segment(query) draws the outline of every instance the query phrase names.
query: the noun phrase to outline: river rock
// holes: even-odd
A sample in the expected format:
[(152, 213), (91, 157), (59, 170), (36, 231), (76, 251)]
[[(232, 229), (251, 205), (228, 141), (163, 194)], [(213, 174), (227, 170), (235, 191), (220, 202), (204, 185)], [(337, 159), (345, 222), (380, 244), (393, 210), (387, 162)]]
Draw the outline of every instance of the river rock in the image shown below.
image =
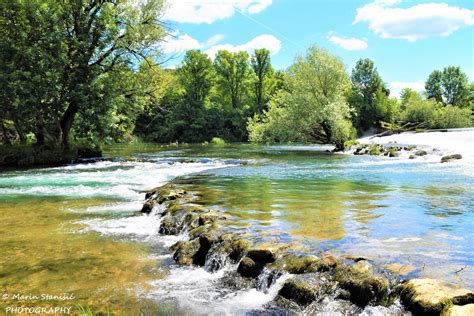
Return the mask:
[(259, 262), (265, 264), (274, 262), (276, 259), (276, 251), (272, 249), (253, 249), (248, 251), (247, 256), (256, 262)]
[(248, 257), (244, 257), (240, 262), (237, 271), (241, 276), (245, 277), (254, 278), (258, 276), (261, 272), (263, 269), (264, 265), (262, 264), (257, 264), (255, 261)]
[(142, 208), (141, 211), (143, 213), (147, 213), (145, 214), (151, 213), (155, 205), (155, 201), (150, 199), (151, 200), (148, 200), (144, 203)]
[(309, 273), (296, 276), (286, 281), (283, 285), (278, 294), (287, 299), (294, 301), (303, 306), (306, 306), (316, 300), (321, 300), (335, 289), (325, 276), (319, 273)]
[(356, 269), (348, 267), (338, 267), (335, 273), (335, 278), (339, 283), (343, 289), (347, 290), (350, 294), (350, 301), (359, 306), (364, 307), (370, 303), (382, 303), (388, 296), (389, 283), (387, 279), (381, 276), (375, 275), (369, 272), (362, 272)]
[(196, 262), (195, 258), (200, 248), (200, 244), (199, 239), (195, 239), (188, 241), (180, 241), (171, 247), (171, 250), (174, 251), (173, 257), (176, 262), (181, 265), (192, 265)]
[(464, 289), (454, 285), (435, 279), (412, 279), (401, 285), (399, 289), (402, 302), (406, 306), (416, 315), (438, 315), (445, 311), (447, 312), (452, 305), (465, 305), (474, 303), (474, 293), (468, 289)]
[(292, 274), (301, 274), (305, 273), (321, 271), (325, 271), (329, 269), (329, 266), (323, 261), (319, 258), (313, 255), (299, 256), (292, 254), (288, 254), (278, 259), (273, 263), (268, 265), (268, 269), (273, 270), (281, 271), (285, 271)]
[(220, 253), (228, 256), (230, 260), (234, 263), (238, 262), (244, 255), (250, 247), (251, 243), (246, 239), (238, 237), (232, 234), (229, 234), (221, 236), (222, 242), (214, 244), (210, 251), (212, 253)]
[(449, 162), (449, 161), (453, 160), (457, 160), (462, 159), (462, 155), (458, 154), (455, 154), (451, 155), (447, 155), (442, 157), (441, 159), (441, 163)]
[(177, 235), (182, 231), (183, 227), (183, 221), (182, 219), (177, 217), (178, 216), (170, 216), (168, 215), (163, 217), (159, 228), (159, 233), (165, 235)]
[(469, 304), (467, 305), (454, 305), (448, 308), (444, 311), (443, 310), (442, 316), (459, 316), (474, 315), (474, 304)]
[(419, 150), (415, 152), (415, 155), (418, 156), (423, 156), (427, 155), (427, 151), (425, 150)]
[(328, 266), (333, 267), (339, 265), (340, 261), (335, 255), (328, 251), (321, 253), (321, 258), (325, 264), (326, 263)]

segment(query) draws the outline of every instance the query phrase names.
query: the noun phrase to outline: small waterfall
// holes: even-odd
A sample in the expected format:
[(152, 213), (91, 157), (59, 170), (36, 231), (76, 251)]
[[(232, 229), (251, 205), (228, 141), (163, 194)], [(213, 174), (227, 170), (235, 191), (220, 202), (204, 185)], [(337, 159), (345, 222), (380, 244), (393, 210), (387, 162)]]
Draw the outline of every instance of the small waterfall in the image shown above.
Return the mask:
[(274, 284), (275, 284), (277, 280), (282, 274), (281, 272), (267, 269), (268, 268), (264, 268), (257, 280), (257, 290), (262, 291), (260, 292), (268, 293), (269, 288)]
[(227, 256), (224, 254), (217, 252), (209, 252), (206, 257), (205, 263), (204, 267), (206, 271), (211, 272), (215, 272), (223, 268), (225, 265), (227, 261)]

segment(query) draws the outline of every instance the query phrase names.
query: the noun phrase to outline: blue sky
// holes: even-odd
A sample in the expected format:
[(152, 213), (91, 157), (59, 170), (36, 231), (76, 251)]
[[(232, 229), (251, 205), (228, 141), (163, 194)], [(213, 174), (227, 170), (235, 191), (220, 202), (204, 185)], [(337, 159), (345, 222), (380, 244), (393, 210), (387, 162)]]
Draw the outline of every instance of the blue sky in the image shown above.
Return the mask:
[(272, 53), (272, 60), (276, 69), (284, 69), (292, 63), (296, 55), (304, 53), (308, 46), (315, 44), (325, 48), (342, 59), (348, 70), (352, 69), (358, 59), (367, 58), (374, 60), (380, 74), (395, 95), (405, 86), (420, 90), (432, 69), (441, 69), (450, 65), (459, 66), (474, 81), (474, 0), (291, 0), (169, 0), (164, 17), (172, 30), (173, 35), (168, 37), (163, 47), (166, 54), (175, 57), (166, 65), (170, 67), (179, 63), (186, 49), (201, 49), (212, 57), (220, 49), (252, 51), (256, 48), (267, 47)]

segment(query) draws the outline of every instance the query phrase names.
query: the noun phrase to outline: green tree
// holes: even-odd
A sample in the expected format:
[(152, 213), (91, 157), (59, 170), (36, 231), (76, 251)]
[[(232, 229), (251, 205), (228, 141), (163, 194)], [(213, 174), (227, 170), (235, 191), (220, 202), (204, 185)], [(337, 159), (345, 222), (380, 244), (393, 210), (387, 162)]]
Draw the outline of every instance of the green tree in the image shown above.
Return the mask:
[(247, 91), (248, 82), (250, 73), (249, 56), (247, 52), (242, 51), (233, 53), (228, 51), (222, 50), (217, 53), (214, 62), (214, 67), (216, 71), (220, 88), (223, 93), (230, 98), (231, 104), (234, 109), (242, 108), (242, 101)]
[(339, 59), (322, 49), (314, 46), (309, 48), (306, 55), (298, 57), (295, 62), (289, 69), (286, 84), (288, 88), (280, 91), (270, 100), (269, 109), (262, 115), (257, 115), (249, 121), (248, 127), (251, 141), (256, 142), (285, 142), (292, 141), (333, 143), (341, 150), (344, 146), (344, 142), (353, 136), (350, 118), (350, 110), (345, 98), (350, 86), (350, 82), (345, 71), (343, 63)]
[(182, 64), (177, 70), (179, 76), (179, 80), (185, 91), (187, 99), (194, 104), (202, 106), (212, 87), (213, 83), (214, 71), (213, 72), (212, 62), (206, 54), (198, 50), (188, 50), (185, 55)]
[[(26, 124), (20, 124), (35, 133), (39, 145), (47, 140), (68, 148), (70, 135), (77, 118), (82, 115), (99, 115), (112, 99), (103, 95), (110, 95), (111, 83), (109, 73), (131, 66), (133, 61), (155, 56), (159, 52), (153, 48), (165, 35), (163, 25), (158, 19), (163, 6), (161, 0), (153, 0), (143, 1), (138, 4), (132, 1), (65, 0), (67, 1), (12, 0), (1, 2), (0, 24), (2, 39), (0, 47), (1, 65), (4, 70), (0, 79), (2, 91), (10, 91), (12, 96), (6, 107), (17, 107), (7, 111), (12, 115), (20, 116)], [(7, 58), (17, 53), (17, 57)]]
[(429, 76), (425, 84), (425, 88), (428, 98), (432, 98), (439, 102), (442, 102), (446, 105), (452, 105), (460, 107), (466, 107), (470, 106), (471, 98), (470, 89), (467, 75), (461, 71), (460, 67), (449, 66), (443, 69), (443, 71), (435, 70)]
[(353, 117), (354, 124), (362, 131), (369, 129), (369, 128), (377, 125), (380, 120), (388, 120), (383, 113), (388, 113), (388, 109), (384, 108), (384, 105), (387, 105), (389, 92), (386, 88), (372, 60), (368, 59), (360, 59), (357, 63), (351, 74), (352, 90), (349, 98), (349, 102), (356, 112)]
[(273, 68), (271, 64), (270, 51), (267, 49), (256, 49), (253, 54), (251, 58), (251, 65), (256, 77), (254, 84), (254, 93), (256, 105), (256, 112), (260, 112), (265, 109), (269, 99), (269, 94), (271, 86), (271, 77), (274, 72)]

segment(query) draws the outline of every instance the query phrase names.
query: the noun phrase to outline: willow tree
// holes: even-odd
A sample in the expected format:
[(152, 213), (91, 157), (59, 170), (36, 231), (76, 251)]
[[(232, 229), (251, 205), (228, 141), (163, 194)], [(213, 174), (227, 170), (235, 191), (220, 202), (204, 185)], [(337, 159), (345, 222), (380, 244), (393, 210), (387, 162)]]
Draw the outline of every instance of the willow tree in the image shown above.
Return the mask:
[(326, 143), (333, 143), (339, 148), (343, 148), (344, 142), (352, 136), (352, 126), (350, 120), (350, 110), (346, 101), (345, 96), (350, 88), (350, 83), (343, 64), (340, 60), (323, 49), (313, 46), (308, 49), (306, 55), (297, 57), (295, 63), (289, 68), (287, 78), (287, 89), (279, 91), (275, 97), (270, 101), (269, 110), (262, 115), (258, 115), (249, 121), (248, 127), (251, 141), (256, 142), (285, 142), (292, 141)]

